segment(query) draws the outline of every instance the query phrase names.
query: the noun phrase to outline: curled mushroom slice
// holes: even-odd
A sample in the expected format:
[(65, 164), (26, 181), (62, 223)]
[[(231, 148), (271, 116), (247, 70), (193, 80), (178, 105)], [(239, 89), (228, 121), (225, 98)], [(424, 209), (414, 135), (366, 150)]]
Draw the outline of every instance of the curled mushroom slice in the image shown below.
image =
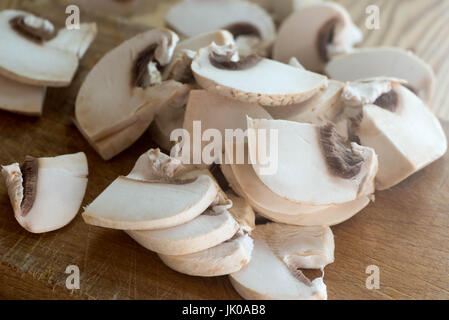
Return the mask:
[(271, 60), (249, 56), (237, 61), (232, 51), (225, 48), (211, 45), (207, 48), (201, 49), (192, 64), (192, 70), (198, 84), (203, 88), (240, 101), (270, 106), (284, 106), (302, 102), (310, 98), (321, 89), (326, 87), (328, 82), (326, 77)]
[(278, 107), (265, 107), (266, 109), (274, 119), (308, 123), (322, 125), (330, 121), (334, 121), (338, 114), (340, 114), (343, 108), (342, 104), (340, 102), (340, 98), (345, 84), (341, 82), (330, 80), (327, 88), (323, 89), (317, 93), (311, 98), (301, 103), (280, 108)]
[(226, 1), (216, 0), (190, 0), (188, 1), (182, 1), (170, 9), (166, 15), (165, 19), (168, 26), (183, 36), (188, 37), (196, 36), (203, 33), (221, 29), (227, 30), (232, 33), (242, 54), (258, 53), (266, 56), (275, 38), (275, 27), (271, 17), (258, 5), (244, 1), (230, 0)]
[(86, 223), (102, 227), (125, 230), (151, 230), (174, 227), (194, 219), (206, 210), (216, 198), (218, 190), (210, 177), (202, 175), (193, 181), (170, 181), (166, 182), (137, 180), (127, 177), (119, 177), (89, 205), (85, 209), (83, 216)]
[[(248, 119), (248, 128), (256, 133), (248, 138), (248, 146), (249, 152), (252, 157), (252, 165), (258, 177), (272, 192), (293, 202), (310, 205), (328, 205), (345, 203), (374, 193), (374, 178), (377, 171), (377, 157), (373, 149), (355, 144), (345, 145), (343, 140), (337, 133), (332, 124), (320, 127), (315, 125), (279, 120)], [(265, 161), (260, 155), (259, 149), (264, 147), (261, 143), (265, 144), (267, 155), (276, 155), (276, 158), (272, 157)], [(271, 143), (273, 134), (277, 134), (277, 143)]]
[(145, 230), (141, 231), (128, 231), (127, 233), (140, 244), (148, 249), (161, 254), (170, 255), (184, 255), (193, 253), (208, 249), (232, 238), (239, 228), (238, 224), (227, 210), (221, 210), (216, 212), (212, 209), (208, 209), (198, 217), (182, 225), (170, 228), (150, 231)]
[(362, 33), (353, 23), (347, 11), (340, 5), (330, 2), (321, 2), (303, 6), (289, 16), (282, 24), (279, 29), (278, 35), (273, 47), (273, 59), (287, 63), (291, 57), (296, 57), (299, 61), (306, 69), (317, 72), (322, 72), (326, 64), (333, 55), (345, 53), (351, 51), (353, 46), (362, 40)]
[[(412, 92), (399, 84), (393, 84), (392, 92), (389, 92), (390, 98), (385, 97), (377, 99), (374, 103), (363, 106), (361, 116), (358, 120), (350, 122), (355, 135), (359, 138), (362, 145), (372, 147), (379, 156), (379, 171), (376, 178), (376, 189), (383, 190), (392, 187), (444, 155), (447, 150), (447, 139), (439, 121), (422, 101)], [(387, 103), (388, 107), (383, 106), (380, 102)], [(391, 106), (391, 101), (395, 101), (397, 103)]]
[(6, 78), (0, 75), (0, 109), (11, 112), (21, 114), (33, 116), (41, 116), (43, 105), (46, 93), (46, 87), (33, 86), (20, 83)]
[(60, 229), (72, 221), (78, 212), (84, 196), (87, 185), (88, 165), (84, 152), (52, 158), (41, 158), (27, 157), (22, 166), (16, 163), (11, 165), (2, 167), (2, 173), (4, 177), (16, 219), (23, 228), (32, 233), (43, 233)]
[(435, 90), (436, 80), (434, 72), (428, 64), (411, 52), (400, 48), (390, 47), (378, 47), (376, 48), (363, 48), (357, 49), (352, 52), (333, 58), (327, 65), (325, 71), (332, 79), (343, 81), (353, 81), (361, 79), (377, 77), (393, 77), (406, 80), (409, 88), (419, 96), (425, 103), (430, 103)]
[(239, 271), (230, 275), (231, 284), (243, 298), (251, 300), (322, 300), (327, 299), (327, 290), (322, 278), (318, 278), (311, 281), (301, 272), (300, 268), (322, 268), (329, 263), (333, 263), (333, 256), (334, 244), (332, 232), (329, 228), (321, 227), (298, 227), (272, 224), (258, 225), (253, 233), (254, 245), (251, 261)]
[[(69, 31), (63, 29), (57, 32), (51, 22), (43, 18), (38, 17), (26, 12), (15, 10), (5, 10), (0, 12), (0, 42), (9, 44), (0, 47), (0, 74), (12, 80), (31, 85), (59, 87), (69, 85), (78, 67), (78, 61), (92, 40), (95, 36), (95, 30), (89, 26), (89, 32), (74, 31), (74, 34), (88, 34), (90, 40), (73, 36)], [(60, 45), (69, 37), (71, 41), (68, 49)]]
[(250, 261), (253, 248), (253, 241), (248, 235), (239, 233), (231, 239), (209, 249), (201, 251), (196, 253), (184, 255), (168, 255), (158, 254), (162, 261), (170, 268), (178, 272), (193, 276), (209, 277), (227, 275), (238, 271)]
[[(159, 109), (168, 104), (186, 89), (181, 83), (172, 80), (161, 82), (160, 68), (168, 64), (173, 54), (178, 38), (175, 34), (168, 30), (154, 29), (137, 36), (125, 42), (104, 56), (91, 71), (86, 78), (78, 94), (75, 109), (75, 123), (83, 135), (101, 156), (107, 160), (113, 157), (133, 144), (148, 128)], [(109, 94), (98, 94), (99, 91), (107, 91)]]

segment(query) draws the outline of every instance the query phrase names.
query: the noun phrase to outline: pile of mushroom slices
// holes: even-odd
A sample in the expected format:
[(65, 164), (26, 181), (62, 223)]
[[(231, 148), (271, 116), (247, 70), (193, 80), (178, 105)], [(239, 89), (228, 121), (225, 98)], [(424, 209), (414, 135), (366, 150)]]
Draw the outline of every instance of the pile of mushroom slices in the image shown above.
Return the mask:
[(83, 56), (96, 36), (97, 30), (95, 23), (82, 23), (79, 29), (69, 30), (64, 28), (56, 31), (54, 25), (48, 20), (23, 11), (11, 10), (0, 11), (0, 23), (2, 32), (0, 32), (0, 42), (7, 45), (0, 46), (0, 109), (26, 115), (37, 116), (41, 115), (47, 87), (62, 87), (69, 86), (78, 67), (79, 61)]
[(16, 219), (23, 228), (32, 233), (42, 233), (57, 230), (69, 224), (76, 216), (81, 206), (85, 193), (87, 185), (88, 168), (87, 159), (84, 153), (65, 155), (52, 158), (35, 158), (28, 155), (21, 165), (17, 163), (2, 167), (2, 171)]

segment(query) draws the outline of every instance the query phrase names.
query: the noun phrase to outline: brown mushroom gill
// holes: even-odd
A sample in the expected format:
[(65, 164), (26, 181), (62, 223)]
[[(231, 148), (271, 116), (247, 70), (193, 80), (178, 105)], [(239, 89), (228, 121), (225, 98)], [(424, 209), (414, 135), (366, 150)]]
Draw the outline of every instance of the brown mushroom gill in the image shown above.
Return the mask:
[(219, 55), (212, 52), (209, 56), (210, 63), (215, 67), (219, 69), (234, 71), (240, 71), (249, 69), (253, 67), (263, 59), (256, 54), (252, 54), (240, 59), (237, 61), (232, 61), (230, 55)]
[(378, 97), (374, 103), (374, 105), (381, 107), (383, 109), (393, 112), (395, 112), (398, 106), (399, 100), (399, 98), (397, 92), (393, 89), (386, 93), (385, 93)]
[(33, 41), (40, 43), (50, 40), (55, 37), (55, 32), (50, 32), (42, 28), (34, 28), (30, 26), (25, 23), (25, 16), (20, 15), (15, 17), (9, 21), (11, 28), (21, 35)]
[(318, 34), (317, 43), (316, 43), (319, 56), (323, 62), (329, 62), (328, 45), (333, 43), (335, 34), (335, 29), (339, 21), (337, 17), (331, 19), (326, 23), (322, 26)]
[[(132, 85), (136, 87), (145, 88), (151, 85), (151, 76), (148, 69), (148, 66), (150, 62), (154, 61), (154, 56), (156, 50), (158, 46), (157, 42), (150, 45), (139, 54), (134, 65), (133, 76), (133, 81)], [(159, 64), (156, 60), (157, 67), (159, 68)]]
[(225, 27), (222, 29), (229, 31), (234, 37), (236, 39), (241, 36), (254, 36), (260, 39), (262, 38), (262, 36), (258, 28), (252, 24), (244, 22), (238, 22)]
[(359, 174), (364, 160), (353, 152), (353, 150), (345, 145), (342, 137), (338, 133), (334, 124), (330, 123), (319, 128), (321, 146), (329, 169), (334, 175), (344, 179), (350, 179)]
[(27, 156), (24, 162), (21, 166), (21, 170), (23, 179), (22, 185), (23, 189), (23, 196), (22, 203), (20, 204), (22, 216), (26, 216), (31, 209), (34, 203), (36, 197), (38, 173), (38, 159), (33, 157)]
[(309, 278), (307, 278), (297, 265), (293, 262), (289, 261), (289, 259), (285, 259), (287, 260), (285, 261), (290, 272), (294, 278), (301, 282), (305, 285), (309, 287), (312, 287), (312, 283)]

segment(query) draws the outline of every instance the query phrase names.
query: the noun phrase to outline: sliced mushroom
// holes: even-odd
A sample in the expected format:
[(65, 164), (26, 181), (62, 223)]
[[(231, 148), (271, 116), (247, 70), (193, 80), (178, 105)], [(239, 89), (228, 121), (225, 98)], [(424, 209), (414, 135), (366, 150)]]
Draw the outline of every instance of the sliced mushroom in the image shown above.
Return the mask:
[(43, 87), (26, 85), (6, 78), (0, 75), (0, 109), (20, 114), (35, 116), (41, 116), (47, 88)]
[(334, 121), (337, 115), (341, 113), (343, 107), (340, 102), (340, 98), (345, 84), (331, 79), (327, 88), (320, 91), (311, 98), (301, 103), (290, 106), (281, 107), (266, 107), (266, 110), (270, 113), (273, 118), (280, 120), (285, 120), (299, 122), (303, 122), (320, 125), (323, 125), (330, 121)]
[[(343, 139), (338, 135), (333, 125), (319, 126), (280, 120), (248, 119), (248, 128), (255, 131), (257, 138), (250, 136), (248, 143), (249, 153), (257, 156), (257, 151), (261, 142), (265, 141), (267, 154), (278, 154), (275, 163), (265, 163), (256, 157), (252, 157), (252, 165), (258, 177), (272, 192), (291, 201), (307, 205), (329, 205), (346, 203), (374, 193), (374, 178), (377, 172), (377, 157), (373, 149), (359, 146), (355, 142), (347, 146), (343, 143)], [(264, 174), (264, 168), (277, 165), (273, 174)], [(277, 133), (277, 145), (270, 145), (271, 135)], [(260, 132), (268, 134), (261, 135)], [(297, 138), (292, 140), (292, 136)]]
[(376, 178), (376, 188), (382, 190), (392, 187), (444, 155), (447, 150), (447, 140), (444, 132), (438, 120), (424, 103), (412, 92), (397, 83), (392, 85), (392, 91), (382, 95), (374, 102), (358, 109), (362, 111), (358, 119), (349, 121), (353, 133), (360, 141), (362, 145), (372, 147), (379, 156), (379, 171)]
[(308, 70), (318, 72), (322, 72), (326, 64), (333, 55), (345, 53), (351, 51), (353, 46), (362, 40), (362, 32), (355, 26), (345, 8), (338, 4), (330, 2), (319, 2), (308, 5), (301, 6), (298, 10), (291, 14), (282, 24), (279, 29), (277, 37), (273, 47), (273, 59), (287, 63), (291, 57), (296, 57), (301, 64)]
[(232, 215), (239, 225), (242, 231), (247, 233), (251, 233), (255, 228), (255, 214), (253, 210), (249, 204), (245, 199), (235, 195), (230, 192), (227, 192), (226, 195), (228, 199), (232, 201), (232, 206), (229, 210)]
[(222, 29), (230, 31), (234, 37), (242, 54), (258, 53), (263, 55), (267, 55), (270, 48), (275, 39), (275, 27), (271, 17), (258, 5), (245, 1), (229, 0), (227, 1), (215, 0), (204, 1), (200, 0), (191, 0), (187, 1), (183, 1), (173, 6), (167, 13), (165, 18), (168, 26), (180, 34), (186, 37), (196, 36), (203, 33)]
[[(159, 83), (161, 76), (159, 68), (167, 65), (170, 61), (178, 39), (175, 34), (168, 30), (154, 29), (137, 36), (125, 42), (104, 56), (91, 71), (86, 78), (80, 90), (76, 101), (75, 114), (75, 123), (83, 135), (101, 156), (106, 160), (110, 159), (130, 146), (142, 135), (149, 126), (158, 110), (169, 103), (185, 91), (185, 87), (180, 83), (172, 80)], [(108, 92), (108, 94), (98, 94), (99, 90)]]
[(62, 228), (72, 221), (78, 212), (86, 190), (88, 170), (87, 160), (84, 152), (52, 158), (41, 158), (27, 157), (22, 166), (16, 163), (11, 165), (2, 167), (2, 173), (4, 177), (16, 219), (23, 228), (32, 233), (41, 233), (53, 231)]
[(390, 47), (378, 47), (376, 48), (365, 48), (357, 49), (350, 53), (333, 58), (327, 65), (325, 71), (333, 79), (343, 81), (353, 81), (367, 78), (388, 76), (406, 80), (409, 88), (419, 96), (425, 103), (430, 103), (435, 90), (436, 78), (431, 66), (411, 52), (400, 48)]
[(212, 209), (208, 209), (198, 217), (184, 224), (172, 228), (149, 231), (128, 231), (127, 233), (140, 244), (148, 249), (161, 254), (170, 255), (183, 255), (190, 254), (211, 248), (224, 242), (232, 238), (239, 228), (239, 225), (227, 210), (217, 210), (217, 213)]
[[(29, 85), (60, 87), (69, 85), (78, 67), (78, 61), (94, 37), (96, 29), (91, 25), (83, 25), (83, 29), (72, 34), (68, 31), (63, 29), (57, 33), (52, 23), (46, 19), (38, 17), (26, 12), (15, 10), (5, 10), (0, 12), (0, 43), (9, 43), (0, 47), (0, 74), (10, 79)], [(70, 44), (67, 49), (62, 46), (66, 39), (70, 39)], [(84, 35), (82, 38), (77, 35)]]
[(258, 225), (253, 233), (254, 245), (251, 261), (239, 271), (230, 275), (231, 284), (243, 298), (251, 300), (320, 300), (327, 299), (327, 289), (321, 277), (311, 281), (301, 272), (300, 268), (322, 268), (329, 263), (333, 263), (333, 256), (334, 244), (332, 232), (329, 228), (321, 227), (298, 227), (272, 224)]
[(327, 78), (322, 76), (271, 60), (250, 56), (236, 61), (235, 50), (212, 45), (208, 48), (201, 49), (192, 64), (192, 70), (198, 84), (203, 88), (240, 101), (270, 106), (284, 106), (302, 102), (310, 98), (321, 89), (327, 87)]
[(247, 235), (239, 233), (235, 237), (212, 248), (192, 254), (175, 256), (159, 254), (159, 256), (166, 265), (175, 271), (189, 275), (207, 277), (220, 276), (230, 274), (238, 271), (250, 261), (253, 248), (253, 240)]

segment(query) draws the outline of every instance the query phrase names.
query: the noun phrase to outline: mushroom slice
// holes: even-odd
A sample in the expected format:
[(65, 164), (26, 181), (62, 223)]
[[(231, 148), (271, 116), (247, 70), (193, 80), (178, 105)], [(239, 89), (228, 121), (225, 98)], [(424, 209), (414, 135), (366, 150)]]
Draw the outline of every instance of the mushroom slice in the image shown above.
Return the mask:
[(281, 108), (277, 107), (266, 107), (266, 109), (274, 119), (308, 123), (322, 125), (330, 121), (334, 121), (338, 114), (340, 114), (343, 108), (342, 104), (340, 102), (340, 98), (345, 84), (341, 82), (330, 80), (328, 87), (318, 92), (311, 98), (301, 103), (290, 106), (286, 106)]
[(327, 300), (327, 289), (321, 277), (311, 281), (301, 272), (300, 268), (316, 267), (322, 268), (329, 263), (333, 262), (333, 251), (334, 245), (332, 232), (327, 227), (300, 227), (270, 224), (257, 226), (253, 233), (254, 247), (250, 262), (239, 271), (230, 275), (230, 279), (233, 286), (242, 297), (249, 300)]
[(178, 272), (193, 276), (209, 277), (227, 275), (238, 271), (250, 261), (253, 248), (253, 241), (247, 234), (238, 233), (231, 239), (209, 249), (201, 251), (196, 253), (184, 255), (168, 255), (158, 254), (162, 261), (170, 268)]
[(98, 32), (96, 23), (81, 23), (79, 29), (70, 30), (65, 28), (60, 30), (57, 37), (47, 42), (47, 46), (52, 46), (61, 50), (69, 51), (75, 55), (80, 59), (84, 56), (86, 52), (94, 40)]
[(205, 89), (218, 93), (243, 102), (256, 103), (269, 106), (284, 106), (302, 102), (310, 98), (321, 89), (326, 87), (328, 82), (326, 77), (268, 59), (259, 58), (253, 55), (236, 61), (236, 52), (234, 47), (221, 47), (212, 45), (207, 48), (201, 49), (192, 64), (192, 70), (198, 84)]
[(192, 181), (173, 181), (167, 182), (138, 180), (127, 177), (119, 177), (84, 210), (83, 217), (86, 223), (102, 227), (125, 230), (151, 230), (174, 227), (190, 221), (198, 216), (206, 210), (216, 198), (218, 190), (210, 177), (203, 175)]
[(15, 113), (33, 116), (40, 116), (42, 113), (43, 104), (45, 99), (46, 91), (46, 87), (33, 86), (20, 83), (6, 78), (0, 75), (0, 109)]
[(74, 219), (81, 205), (87, 187), (88, 165), (84, 152), (52, 158), (39, 158), (27, 157), (22, 166), (16, 163), (11, 165), (2, 167), (2, 173), (4, 177), (16, 219), (23, 228), (32, 233), (41, 233), (53, 231), (62, 228)]
[[(321, 127), (314, 125), (280, 120), (248, 119), (248, 128), (255, 133), (249, 136), (248, 147), (254, 169), (258, 177), (272, 192), (291, 201), (307, 205), (325, 205), (340, 204), (355, 200), (361, 197), (371, 195), (374, 191), (374, 178), (377, 172), (377, 157), (373, 149), (359, 146), (355, 142), (347, 146), (337, 132), (334, 126), (330, 124)], [(267, 162), (260, 158), (260, 151), (266, 148), (266, 154), (277, 156)], [(274, 140), (272, 134), (277, 134), (277, 143), (268, 143)], [(267, 171), (267, 167), (274, 170)]]
[(145, 230), (141, 231), (127, 231), (128, 234), (141, 245), (148, 249), (161, 254), (170, 255), (184, 255), (193, 253), (208, 249), (232, 238), (239, 228), (238, 224), (227, 210), (220, 210), (216, 212), (212, 209), (208, 209), (198, 217), (182, 225), (166, 229), (149, 231)]
[(439, 121), (422, 101), (412, 92), (399, 84), (394, 84), (392, 92), (388, 94), (394, 97), (396, 104), (385, 109), (379, 102), (386, 100), (380, 98), (373, 104), (363, 106), (363, 115), (355, 124), (355, 133), (362, 144), (375, 149), (379, 159), (379, 171), (376, 178), (376, 189), (383, 190), (392, 187), (444, 155), (447, 150), (447, 139)]
[[(151, 123), (156, 113), (164, 106), (177, 97), (185, 90), (182, 84), (173, 80), (161, 82), (161, 75), (158, 68), (168, 65), (179, 37), (169, 30), (154, 29), (137, 36), (125, 42), (104, 56), (91, 71), (86, 78), (78, 94), (75, 109), (75, 122), (80, 131), (100, 155), (106, 160), (110, 159), (130, 146), (144, 133)], [(109, 94), (98, 94), (99, 91), (107, 91)]]
[(338, 4), (330, 2), (321, 2), (303, 6), (289, 16), (282, 24), (279, 29), (277, 37), (273, 47), (273, 59), (287, 63), (291, 57), (296, 57), (303, 66), (308, 70), (318, 72), (322, 72), (326, 64), (330, 59), (332, 55), (349, 52), (355, 44), (361, 41), (363, 36), (360, 30), (355, 26), (345, 8)]
[(433, 69), (427, 63), (411, 52), (400, 48), (392, 47), (377, 47), (375, 48), (365, 48), (357, 49), (350, 53), (333, 58), (327, 65), (325, 70), (328, 75), (333, 79), (341, 81), (353, 81), (368, 78), (388, 76), (406, 80), (409, 88), (419, 96), (425, 103), (430, 103), (435, 90), (436, 79)]
[[(74, 31), (73, 35), (69, 31), (63, 30), (57, 33), (52, 23), (46, 19), (38, 17), (26, 12), (15, 10), (5, 10), (0, 12), (0, 42), (10, 44), (1, 46), (0, 51), (0, 74), (10, 79), (30, 85), (60, 87), (69, 85), (78, 67), (78, 60), (96, 35), (90, 32)], [(68, 49), (61, 45), (70, 37), (70, 44)], [(89, 34), (88, 38), (77, 36)]]
[(245, 1), (229, 0), (225, 1), (217, 0), (190, 0), (181, 2), (171, 8), (166, 15), (165, 19), (168, 26), (180, 34), (186, 37), (196, 36), (203, 33), (222, 29), (230, 31), (244, 54), (257, 53), (266, 55), (276, 37), (275, 26), (271, 17), (262, 8), (255, 4)]
[(227, 192), (226, 195), (228, 199), (232, 201), (232, 206), (229, 210), (232, 215), (239, 224), (241, 230), (247, 233), (251, 233), (255, 228), (255, 214), (253, 210), (247, 201), (243, 198), (235, 195), (230, 192)]

